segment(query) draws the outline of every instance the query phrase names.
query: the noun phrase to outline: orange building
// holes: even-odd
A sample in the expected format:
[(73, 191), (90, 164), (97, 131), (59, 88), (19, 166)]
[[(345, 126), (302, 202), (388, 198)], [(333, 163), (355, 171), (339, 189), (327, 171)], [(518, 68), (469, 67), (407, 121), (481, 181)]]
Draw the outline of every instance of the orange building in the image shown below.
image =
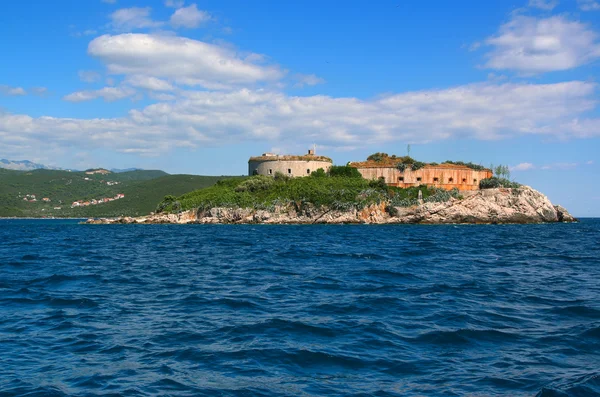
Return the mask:
[(363, 178), (371, 180), (383, 177), (388, 185), (404, 188), (422, 185), (432, 186), (449, 190), (456, 188), (462, 191), (473, 190), (478, 190), (480, 180), (492, 177), (493, 173), (488, 169), (478, 171), (463, 165), (448, 164), (430, 165), (425, 165), (423, 168), (413, 171), (408, 164), (403, 171), (397, 168), (397, 163), (389, 162), (384, 163), (373, 161), (349, 163), (349, 165), (358, 169)]

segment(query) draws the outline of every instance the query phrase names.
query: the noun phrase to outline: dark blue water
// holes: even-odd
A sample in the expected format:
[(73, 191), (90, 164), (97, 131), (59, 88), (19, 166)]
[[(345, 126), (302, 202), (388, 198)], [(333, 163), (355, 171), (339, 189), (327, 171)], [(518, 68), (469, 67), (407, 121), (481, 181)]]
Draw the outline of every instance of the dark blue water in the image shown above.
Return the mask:
[(600, 396), (600, 220), (585, 220), (579, 224), (511, 226), (259, 226), (79, 225), (72, 221), (10, 221), (0, 221), (0, 396), (202, 396)]

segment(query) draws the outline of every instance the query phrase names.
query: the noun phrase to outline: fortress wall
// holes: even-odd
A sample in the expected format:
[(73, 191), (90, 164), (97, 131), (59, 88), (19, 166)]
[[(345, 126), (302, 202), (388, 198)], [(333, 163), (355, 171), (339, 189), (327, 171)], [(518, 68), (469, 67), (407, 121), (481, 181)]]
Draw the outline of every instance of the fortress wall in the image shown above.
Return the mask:
[(394, 167), (356, 167), (365, 179), (377, 179), (383, 176), (388, 185), (400, 187), (407, 187), (423, 185), (434, 186), (450, 190), (454, 188), (464, 191), (475, 190), (479, 190), (479, 181), (492, 176), (492, 172), (488, 170), (478, 171), (461, 167), (456, 168), (445, 166), (441, 167), (432, 166), (428, 166), (415, 171), (408, 169), (403, 172)]
[(274, 176), (278, 171), (284, 175), (294, 177), (302, 177), (309, 176), (314, 171), (320, 168), (326, 171), (332, 166), (332, 162), (309, 160), (283, 160), (274, 159), (270, 160), (250, 160), (248, 174), (251, 175), (257, 175)]

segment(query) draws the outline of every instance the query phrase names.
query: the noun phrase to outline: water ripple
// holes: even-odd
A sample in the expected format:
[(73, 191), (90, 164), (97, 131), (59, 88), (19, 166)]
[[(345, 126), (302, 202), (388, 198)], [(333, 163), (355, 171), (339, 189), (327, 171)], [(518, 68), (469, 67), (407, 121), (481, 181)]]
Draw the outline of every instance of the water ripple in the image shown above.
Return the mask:
[(79, 225), (72, 221), (0, 221), (0, 396), (13, 396), (519, 396), (600, 396), (600, 220), (584, 220), (581, 224), (478, 226), (221, 226), (126, 225), (113, 227)]

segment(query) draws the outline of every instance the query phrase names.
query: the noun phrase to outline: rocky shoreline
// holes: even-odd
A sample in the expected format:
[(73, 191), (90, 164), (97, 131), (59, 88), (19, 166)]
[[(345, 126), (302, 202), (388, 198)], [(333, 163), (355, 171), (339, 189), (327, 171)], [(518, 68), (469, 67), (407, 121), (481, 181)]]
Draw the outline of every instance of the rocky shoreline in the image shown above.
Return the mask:
[(391, 207), (386, 203), (374, 204), (361, 209), (341, 210), (326, 208), (318, 208), (306, 203), (291, 203), (286, 206), (279, 206), (270, 211), (247, 208), (213, 208), (209, 210), (190, 210), (175, 214), (153, 214), (135, 218), (131, 217), (88, 219), (86, 224), (517, 224), (571, 222), (577, 221), (567, 210), (560, 206), (552, 204), (545, 195), (527, 186), (516, 188), (504, 188), (480, 190), (466, 193), (463, 199), (452, 199), (446, 202), (423, 202), (411, 207)]

